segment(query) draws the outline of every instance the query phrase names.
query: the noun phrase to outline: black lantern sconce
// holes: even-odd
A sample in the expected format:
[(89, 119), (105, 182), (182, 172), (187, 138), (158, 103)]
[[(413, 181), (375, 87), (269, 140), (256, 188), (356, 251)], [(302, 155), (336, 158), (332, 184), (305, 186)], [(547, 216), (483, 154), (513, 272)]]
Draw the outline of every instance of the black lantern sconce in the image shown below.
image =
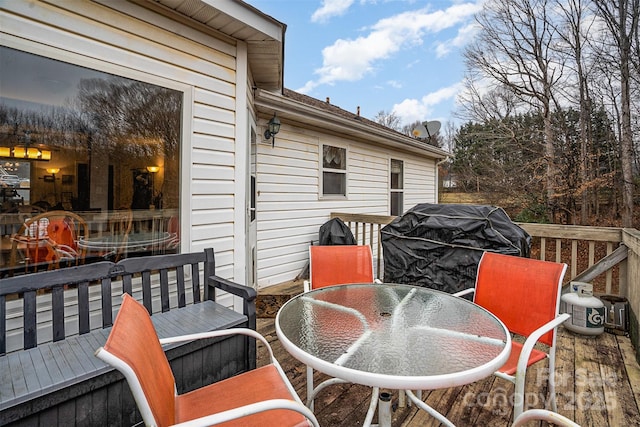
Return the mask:
[(280, 122), (275, 113), (274, 112), (274, 116), (270, 119), (268, 123), (267, 122), (268, 128), (264, 134), (265, 139), (272, 139), (272, 147), (274, 147), (275, 143), (275, 135), (279, 132), (281, 123)]

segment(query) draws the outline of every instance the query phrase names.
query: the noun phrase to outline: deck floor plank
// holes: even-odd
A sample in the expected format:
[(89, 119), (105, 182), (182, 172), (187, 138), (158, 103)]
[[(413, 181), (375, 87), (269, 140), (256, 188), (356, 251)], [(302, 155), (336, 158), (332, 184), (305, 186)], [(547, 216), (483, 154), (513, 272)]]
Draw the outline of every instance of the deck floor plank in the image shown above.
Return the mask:
[[(559, 412), (575, 420), (584, 427), (594, 427), (630, 425), (640, 425), (640, 413), (637, 406), (640, 401), (640, 369), (628, 337), (605, 334), (595, 337), (584, 337), (560, 328), (558, 336), (556, 387)], [(512, 408), (509, 400), (513, 392), (513, 383), (494, 377), (461, 387), (423, 392), (423, 400), (461, 427), (488, 425), (499, 427), (509, 427), (512, 421)], [(371, 394), (370, 388), (358, 385), (341, 384), (329, 387), (321, 392), (315, 403), (315, 412), (322, 427), (361, 425), (367, 411)], [(259, 318), (257, 326), (259, 332), (266, 336), (272, 346), (275, 355), (301, 398), (306, 401), (306, 368), (284, 350), (277, 340), (273, 318)], [(432, 417), (412, 406), (398, 407), (398, 391), (392, 391), (392, 426), (397, 427), (427, 427), (440, 425)], [(547, 394), (546, 379), (548, 365), (542, 362), (528, 371), (526, 389), (531, 407), (537, 401), (541, 406), (546, 400)], [(258, 345), (258, 366), (266, 362), (266, 351)], [(315, 377), (316, 385), (325, 375), (316, 372)], [(528, 424), (547, 426), (546, 422)], [(609, 400), (597, 401), (608, 395)]]

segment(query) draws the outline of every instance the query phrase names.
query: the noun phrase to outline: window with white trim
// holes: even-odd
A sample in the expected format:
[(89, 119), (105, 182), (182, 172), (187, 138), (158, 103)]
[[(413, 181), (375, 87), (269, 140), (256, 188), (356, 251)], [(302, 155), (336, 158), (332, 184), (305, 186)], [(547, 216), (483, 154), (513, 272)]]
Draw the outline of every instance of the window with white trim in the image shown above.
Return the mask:
[(322, 185), (321, 193), (323, 197), (330, 197), (341, 196), (346, 197), (347, 193), (347, 152), (346, 148), (322, 144), (322, 151), (321, 173)]
[[(25, 220), (17, 215), (19, 207), (33, 215), (53, 210), (71, 212), (92, 229), (78, 230), (70, 221), (72, 216), (63, 217), (67, 240), (55, 240), (48, 229), (48, 240), (70, 249), (67, 253), (43, 256), (40, 249), (33, 251), (19, 247), (15, 254), (17, 269), (33, 262), (35, 270), (47, 264), (71, 265), (106, 259), (137, 256), (151, 251), (155, 254), (179, 252), (180, 151), (182, 143), (182, 122), (185, 92), (168, 80), (148, 82), (102, 70), (108, 64), (91, 61), (93, 68), (0, 45), (0, 175), (16, 176), (13, 180), (3, 179), (0, 218), (16, 232)], [(132, 242), (134, 233), (145, 236), (151, 244), (142, 246), (120, 246), (108, 242)], [(129, 223), (121, 228), (114, 225), (122, 218)], [(34, 237), (28, 233), (24, 236), (27, 241)], [(61, 56), (57, 51), (51, 50), (52, 56)]]
[(403, 208), (403, 196), (404, 190), (403, 179), (403, 161), (394, 159), (391, 159), (390, 164), (390, 215), (398, 216), (402, 214)]

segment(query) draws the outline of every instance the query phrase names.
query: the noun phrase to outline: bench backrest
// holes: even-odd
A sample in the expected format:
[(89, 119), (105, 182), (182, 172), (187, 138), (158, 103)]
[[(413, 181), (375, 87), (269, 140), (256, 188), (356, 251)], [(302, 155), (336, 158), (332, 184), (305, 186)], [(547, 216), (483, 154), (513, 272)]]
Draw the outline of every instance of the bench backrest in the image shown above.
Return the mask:
[[(7, 334), (8, 300), (22, 299), (23, 339), (23, 348), (28, 349), (38, 345), (38, 317), (37, 296), (50, 295), (50, 313), (47, 309), (47, 316), (51, 317), (52, 341), (64, 340), (66, 336), (65, 329), (69, 316), (64, 317), (68, 300), (65, 296), (72, 292), (77, 301), (73, 308), (74, 317), (77, 311), (77, 330), (79, 334), (87, 333), (92, 329), (90, 325), (90, 287), (100, 285), (101, 313), (101, 328), (112, 327), (114, 313), (113, 297), (117, 297), (116, 302), (120, 301), (119, 295), (112, 295), (112, 284), (116, 282), (122, 285), (122, 291), (133, 295), (141, 301), (151, 315), (153, 314), (153, 301), (159, 299), (162, 313), (171, 309), (170, 298), (177, 301), (177, 308), (201, 301), (201, 276), (205, 278), (215, 275), (215, 261), (213, 248), (209, 248), (201, 252), (128, 258), (115, 263), (106, 261), (90, 264), (0, 279), (0, 355), (7, 353)], [(210, 294), (205, 290), (205, 299)], [(214, 300), (214, 294), (208, 297)]]

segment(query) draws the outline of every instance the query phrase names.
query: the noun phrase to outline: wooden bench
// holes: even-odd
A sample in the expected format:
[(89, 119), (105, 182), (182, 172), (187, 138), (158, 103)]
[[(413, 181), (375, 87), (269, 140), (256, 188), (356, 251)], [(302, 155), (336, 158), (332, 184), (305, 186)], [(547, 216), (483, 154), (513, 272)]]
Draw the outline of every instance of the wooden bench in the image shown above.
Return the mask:
[[(91, 425), (132, 425), (142, 421), (128, 386), (122, 375), (95, 357), (94, 352), (105, 342), (121, 300), (121, 293), (127, 292), (142, 302), (150, 313), (159, 336), (166, 337), (236, 327), (255, 328), (255, 291), (216, 276), (213, 248), (199, 253), (164, 255), (124, 259), (116, 263), (106, 261), (80, 266), (8, 278), (0, 279), (0, 425)], [(179, 394), (256, 367), (256, 342), (241, 335), (228, 338), (191, 342), (166, 346), (165, 351), (173, 369)], [(243, 299), (243, 313), (239, 313), (215, 302), (217, 288)], [(16, 329), (16, 321), (22, 322), (22, 328)]]

